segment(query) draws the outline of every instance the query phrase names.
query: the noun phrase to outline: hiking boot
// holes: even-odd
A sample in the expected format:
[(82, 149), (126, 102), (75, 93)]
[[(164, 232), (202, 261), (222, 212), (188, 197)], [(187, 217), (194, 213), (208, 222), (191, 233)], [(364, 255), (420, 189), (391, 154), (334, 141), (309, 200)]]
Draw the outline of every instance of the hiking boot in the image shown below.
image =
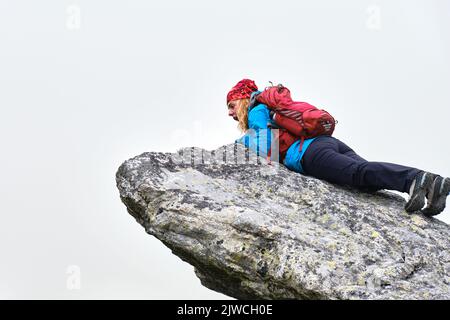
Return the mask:
[(429, 192), (434, 180), (437, 175), (427, 172), (423, 171), (418, 173), (411, 184), (409, 193), (410, 197), (408, 201), (405, 205), (405, 210), (408, 212), (412, 212), (420, 210), (424, 207), (425, 203), (426, 196)]
[(427, 216), (432, 216), (437, 215), (442, 212), (445, 208), (446, 204), (446, 198), (450, 191), (450, 178), (444, 178), (440, 176), (436, 176), (432, 185), (430, 191), (427, 195), (427, 205), (422, 211), (423, 214)]

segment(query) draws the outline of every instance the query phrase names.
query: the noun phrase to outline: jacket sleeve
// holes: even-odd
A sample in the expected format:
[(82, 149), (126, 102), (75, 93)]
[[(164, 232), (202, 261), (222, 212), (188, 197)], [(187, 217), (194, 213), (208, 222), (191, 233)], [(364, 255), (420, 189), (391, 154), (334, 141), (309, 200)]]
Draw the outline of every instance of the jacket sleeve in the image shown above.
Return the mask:
[(241, 138), (236, 140), (236, 143), (240, 143), (244, 145), (257, 153), (261, 156), (267, 156), (268, 151), (271, 145), (271, 130), (268, 126), (268, 123), (272, 122), (270, 118), (270, 114), (268, 109), (265, 105), (261, 104), (249, 111), (248, 119), (249, 129)]

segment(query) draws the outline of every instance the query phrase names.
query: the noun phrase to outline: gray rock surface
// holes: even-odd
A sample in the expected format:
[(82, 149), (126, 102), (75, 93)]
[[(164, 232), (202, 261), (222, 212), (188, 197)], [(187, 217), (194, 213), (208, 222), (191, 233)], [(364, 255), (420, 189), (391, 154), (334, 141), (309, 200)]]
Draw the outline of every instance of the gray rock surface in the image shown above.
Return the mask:
[(146, 232), (156, 237), (176, 255), (195, 267), (195, 272), (205, 287), (239, 299), (450, 299), (450, 227), (441, 221), (418, 214), (408, 215), (403, 208), (405, 200), (400, 196), (388, 191), (366, 193), (335, 185), (293, 172), (274, 162), (270, 165), (241, 145), (231, 144), (210, 152), (199, 148), (184, 148), (175, 153), (147, 152), (126, 161), (117, 170), (116, 179), (121, 199), (132, 216), (145, 228)]

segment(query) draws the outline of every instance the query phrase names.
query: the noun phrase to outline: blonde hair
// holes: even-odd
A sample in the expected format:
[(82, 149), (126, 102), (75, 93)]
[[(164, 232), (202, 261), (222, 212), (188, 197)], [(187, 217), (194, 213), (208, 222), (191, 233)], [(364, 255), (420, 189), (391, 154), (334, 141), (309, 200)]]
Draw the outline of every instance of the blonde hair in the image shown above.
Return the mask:
[(236, 115), (238, 119), (238, 128), (241, 132), (245, 132), (249, 129), (248, 124), (248, 109), (250, 101), (250, 99), (246, 98), (242, 99), (237, 99), (232, 101), (236, 101), (237, 106), (237, 110)]

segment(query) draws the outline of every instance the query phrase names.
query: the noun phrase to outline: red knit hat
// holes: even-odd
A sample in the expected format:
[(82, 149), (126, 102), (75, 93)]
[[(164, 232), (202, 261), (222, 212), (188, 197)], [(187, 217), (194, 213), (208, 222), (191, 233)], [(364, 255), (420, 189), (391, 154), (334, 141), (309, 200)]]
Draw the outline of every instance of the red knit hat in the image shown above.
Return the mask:
[(247, 79), (242, 79), (228, 92), (227, 97), (227, 104), (232, 100), (238, 99), (249, 98), (251, 97), (251, 93), (258, 90), (258, 88), (253, 80)]

